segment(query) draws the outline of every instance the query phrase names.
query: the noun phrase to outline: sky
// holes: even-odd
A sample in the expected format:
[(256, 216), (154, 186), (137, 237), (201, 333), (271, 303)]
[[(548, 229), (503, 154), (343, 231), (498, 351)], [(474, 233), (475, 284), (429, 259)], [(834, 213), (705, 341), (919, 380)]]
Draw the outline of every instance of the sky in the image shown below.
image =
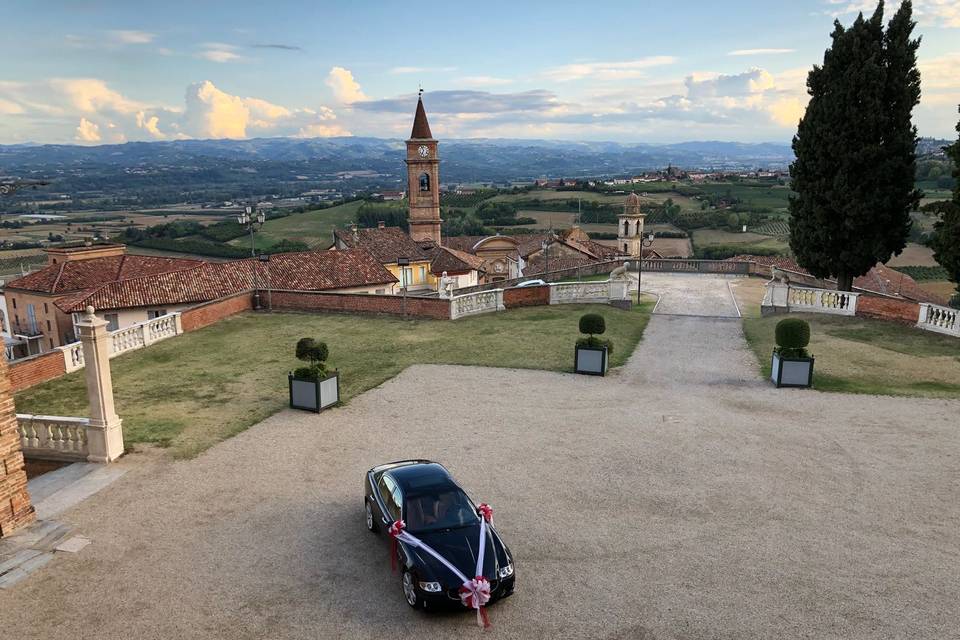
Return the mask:
[[(848, 25), (860, 11), (873, 12), (877, 0), (738, 0), (671, 3), (642, 1), (380, 2), (167, 0), (163, 2), (4, 0), (0, 74), (0, 143), (106, 144), (136, 141), (217, 138), (365, 136), (407, 138), (420, 87), (435, 138), (523, 138), (665, 143), (698, 140), (789, 143), (806, 103), (805, 75), (823, 56), (835, 18)], [(960, 0), (914, 0), (923, 96), (913, 116), (922, 136), (954, 138), (960, 97)], [(888, 17), (900, 3), (887, 2)]]

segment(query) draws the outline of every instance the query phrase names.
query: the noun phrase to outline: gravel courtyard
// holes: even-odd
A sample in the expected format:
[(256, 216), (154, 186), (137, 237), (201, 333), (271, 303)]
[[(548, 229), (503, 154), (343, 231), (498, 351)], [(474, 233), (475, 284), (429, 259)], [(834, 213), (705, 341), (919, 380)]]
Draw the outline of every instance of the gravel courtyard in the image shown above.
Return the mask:
[(60, 518), (93, 541), (82, 553), (60, 558), (0, 597), (3, 630), (12, 638), (304, 638), (469, 637), (482, 634), (469, 614), (426, 615), (408, 610), (389, 564), (387, 547), (363, 529), (361, 488), (364, 470), (383, 461), (425, 456), (445, 463), (475, 499), (493, 504), (497, 526), (517, 557), (517, 594), (491, 608), (491, 638), (955, 638), (960, 624), (960, 435), (957, 402), (825, 394), (772, 388), (758, 377), (736, 319), (657, 315), (628, 365), (605, 378), (528, 371), (418, 365), (337, 410), (318, 415), (284, 411), (192, 460), (173, 462), (156, 453), (135, 454), (119, 462), (130, 470), (123, 478)]

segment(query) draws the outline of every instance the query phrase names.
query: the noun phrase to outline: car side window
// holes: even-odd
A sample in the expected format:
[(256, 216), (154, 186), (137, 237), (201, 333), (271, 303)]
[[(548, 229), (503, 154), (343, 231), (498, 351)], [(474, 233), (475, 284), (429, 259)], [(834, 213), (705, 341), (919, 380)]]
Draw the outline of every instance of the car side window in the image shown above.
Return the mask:
[(400, 520), (400, 502), (398, 499), (399, 493), (399, 489), (394, 481), (384, 473), (381, 478), (378, 484), (379, 493), (389, 515), (392, 520)]

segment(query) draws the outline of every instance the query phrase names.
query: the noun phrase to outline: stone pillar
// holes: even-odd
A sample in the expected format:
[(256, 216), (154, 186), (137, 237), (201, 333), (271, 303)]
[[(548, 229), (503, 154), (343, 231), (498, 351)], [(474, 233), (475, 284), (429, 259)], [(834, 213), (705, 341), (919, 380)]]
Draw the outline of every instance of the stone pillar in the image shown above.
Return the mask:
[(87, 431), (89, 454), (87, 459), (91, 462), (109, 462), (117, 459), (123, 454), (124, 448), (121, 420), (115, 412), (111, 372), (109, 360), (109, 334), (106, 321), (95, 317), (93, 307), (88, 306), (82, 320), (75, 325), (83, 349), (87, 392), (90, 409), (90, 423)]
[(27, 490), (27, 478), (25, 470), (13, 399), (7, 372), (6, 356), (0, 353), (0, 538), (8, 536), (15, 530), (33, 522), (37, 518)]

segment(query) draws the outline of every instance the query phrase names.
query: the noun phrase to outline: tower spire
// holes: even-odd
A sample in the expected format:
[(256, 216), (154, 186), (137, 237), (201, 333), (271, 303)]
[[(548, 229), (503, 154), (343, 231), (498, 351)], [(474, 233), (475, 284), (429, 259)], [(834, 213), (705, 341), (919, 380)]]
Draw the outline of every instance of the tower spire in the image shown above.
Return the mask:
[(423, 91), (421, 87), (418, 93), (418, 101), (411, 135), (411, 139), (432, 139), (432, 135), (422, 101), (422, 95)]

